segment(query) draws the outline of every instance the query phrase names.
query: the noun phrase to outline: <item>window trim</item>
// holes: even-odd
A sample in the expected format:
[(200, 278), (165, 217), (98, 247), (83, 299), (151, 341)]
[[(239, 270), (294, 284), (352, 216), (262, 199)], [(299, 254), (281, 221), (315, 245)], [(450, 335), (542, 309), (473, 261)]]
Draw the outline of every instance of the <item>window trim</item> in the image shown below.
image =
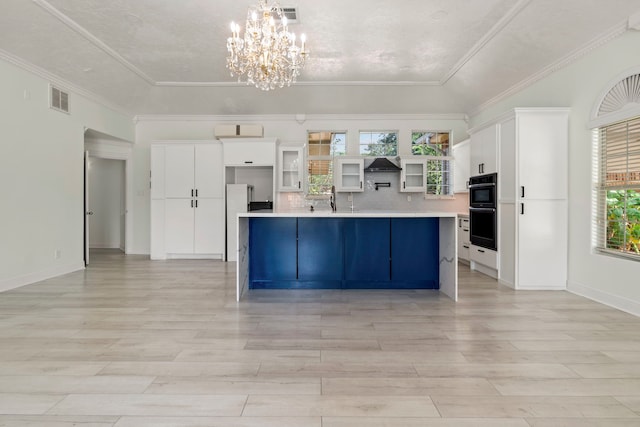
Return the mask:
[[(412, 129), (410, 132), (411, 137), (409, 143), (410, 157), (424, 159), (425, 161), (425, 199), (455, 199), (455, 195), (453, 185), (454, 165), (454, 158), (452, 154), (451, 130)], [(448, 155), (435, 155), (415, 154), (413, 151), (413, 135), (416, 133), (448, 134)], [(447, 171), (449, 179), (448, 192), (444, 194), (432, 194), (428, 192), (429, 184), (427, 177), (427, 165), (429, 160), (442, 161), (448, 161), (448, 171)]]

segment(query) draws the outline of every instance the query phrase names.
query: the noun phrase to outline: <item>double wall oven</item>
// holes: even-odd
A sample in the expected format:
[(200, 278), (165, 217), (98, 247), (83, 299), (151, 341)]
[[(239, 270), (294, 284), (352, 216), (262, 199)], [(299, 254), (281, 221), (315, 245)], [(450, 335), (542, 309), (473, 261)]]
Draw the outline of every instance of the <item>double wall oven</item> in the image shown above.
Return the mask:
[(471, 177), (469, 183), (469, 204), (470, 226), (470, 243), (474, 245), (497, 251), (497, 173), (489, 174)]

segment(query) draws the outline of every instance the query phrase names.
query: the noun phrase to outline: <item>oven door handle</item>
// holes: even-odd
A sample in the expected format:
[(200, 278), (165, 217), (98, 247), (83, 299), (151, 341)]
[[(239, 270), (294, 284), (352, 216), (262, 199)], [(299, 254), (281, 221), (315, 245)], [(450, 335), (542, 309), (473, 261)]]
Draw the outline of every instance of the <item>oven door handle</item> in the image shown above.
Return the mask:
[(470, 212), (471, 211), (480, 212), (496, 212), (496, 209), (494, 208), (483, 208), (473, 207), (469, 207)]
[(478, 184), (470, 184), (469, 187), (471, 189), (475, 188), (488, 187), (494, 187), (497, 185), (494, 183), (480, 183)]

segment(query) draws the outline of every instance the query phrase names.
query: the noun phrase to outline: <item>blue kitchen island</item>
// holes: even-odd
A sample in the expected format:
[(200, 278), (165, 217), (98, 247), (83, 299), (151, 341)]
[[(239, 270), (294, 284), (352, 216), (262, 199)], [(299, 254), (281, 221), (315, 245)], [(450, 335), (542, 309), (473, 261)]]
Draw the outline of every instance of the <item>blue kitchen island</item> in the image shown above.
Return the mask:
[(250, 289), (437, 289), (457, 301), (457, 215), (453, 213), (393, 213), (370, 212), (342, 213), (326, 212), (304, 213), (238, 213), (237, 300)]

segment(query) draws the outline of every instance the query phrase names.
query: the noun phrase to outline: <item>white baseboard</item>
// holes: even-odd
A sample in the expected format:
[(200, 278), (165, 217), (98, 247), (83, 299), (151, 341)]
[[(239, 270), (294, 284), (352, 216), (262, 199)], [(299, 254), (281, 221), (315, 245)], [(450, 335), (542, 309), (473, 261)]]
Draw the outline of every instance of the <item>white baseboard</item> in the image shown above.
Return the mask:
[(75, 263), (63, 265), (33, 273), (2, 280), (0, 282), (0, 292), (6, 291), (34, 283), (44, 280), (84, 269), (84, 261), (79, 263)]
[(578, 283), (569, 281), (568, 283), (567, 290), (572, 293), (585, 297), (592, 300), (609, 306), (634, 315), (636, 316), (640, 316), (640, 301), (631, 300), (627, 298), (605, 292), (582, 285)]
[(91, 248), (89, 249), (122, 249), (119, 242), (115, 242), (113, 243), (91, 243), (89, 247)]

